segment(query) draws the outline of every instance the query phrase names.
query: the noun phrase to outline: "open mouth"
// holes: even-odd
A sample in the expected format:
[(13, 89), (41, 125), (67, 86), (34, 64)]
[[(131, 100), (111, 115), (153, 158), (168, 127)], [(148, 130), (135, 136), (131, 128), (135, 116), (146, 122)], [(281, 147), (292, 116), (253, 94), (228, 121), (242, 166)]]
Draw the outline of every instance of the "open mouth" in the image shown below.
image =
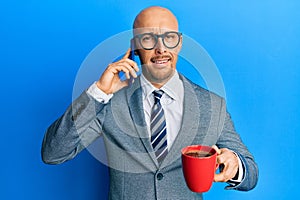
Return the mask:
[(164, 65), (168, 63), (171, 59), (169, 56), (167, 57), (155, 57), (151, 59), (151, 62), (158, 65)]

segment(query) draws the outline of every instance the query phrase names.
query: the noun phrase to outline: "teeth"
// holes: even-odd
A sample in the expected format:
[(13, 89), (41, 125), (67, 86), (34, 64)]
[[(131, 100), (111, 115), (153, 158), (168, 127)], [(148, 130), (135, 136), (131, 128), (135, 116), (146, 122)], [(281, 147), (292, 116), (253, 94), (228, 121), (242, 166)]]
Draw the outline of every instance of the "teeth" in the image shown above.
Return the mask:
[(168, 62), (168, 60), (156, 60), (155, 63), (158, 64), (163, 64)]

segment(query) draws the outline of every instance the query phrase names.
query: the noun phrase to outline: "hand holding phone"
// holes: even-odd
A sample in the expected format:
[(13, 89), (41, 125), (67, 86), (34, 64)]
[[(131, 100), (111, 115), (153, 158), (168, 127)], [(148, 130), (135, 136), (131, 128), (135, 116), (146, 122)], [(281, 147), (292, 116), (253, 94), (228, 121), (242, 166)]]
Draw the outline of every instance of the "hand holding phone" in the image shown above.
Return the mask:
[[(123, 58), (119, 60), (108, 65), (108, 66), (101, 76), (97, 83), (96, 83), (98, 88), (107, 94), (112, 94), (124, 87), (131, 85), (136, 77), (137, 77), (137, 73), (139, 70), (137, 63), (131, 59), (130, 60), (130, 55), (132, 50), (129, 48)], [(122, 71), (125, 75), (126, 79), (122, 80), (119, 75)], [(134, 57), (134, 52), (133, 55)]]

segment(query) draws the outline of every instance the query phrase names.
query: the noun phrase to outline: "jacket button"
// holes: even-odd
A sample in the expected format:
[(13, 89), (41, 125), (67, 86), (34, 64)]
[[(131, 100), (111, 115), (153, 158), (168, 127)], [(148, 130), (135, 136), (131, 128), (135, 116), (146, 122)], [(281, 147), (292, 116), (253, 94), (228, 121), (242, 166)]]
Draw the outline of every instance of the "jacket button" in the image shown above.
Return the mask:
[(157, 180), (162, 180), (164, 176), (163, 175), (162, 173), (158, 173), (157, 176)]

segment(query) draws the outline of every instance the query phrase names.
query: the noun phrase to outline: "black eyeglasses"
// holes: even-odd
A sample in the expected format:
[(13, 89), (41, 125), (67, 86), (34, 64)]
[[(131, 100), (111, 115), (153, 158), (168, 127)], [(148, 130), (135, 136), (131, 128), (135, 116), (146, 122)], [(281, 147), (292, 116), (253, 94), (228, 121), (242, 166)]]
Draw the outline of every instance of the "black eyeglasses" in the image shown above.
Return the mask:
[(146, 33), (135, 35), (134, 38), (138, 38), (139, 40), (139, 42), (143, 49), (148, 50), (152, 50), (156, 46), (158, 42), (158, 38), (162, 37), (162, 41), (165, 47), (172, 49), (178, 46), (180, 42), (180, 38), (182, 34), (183, 33), (172, 31), (168, 32), (166, 32), (160, 35), (152, 33)]

